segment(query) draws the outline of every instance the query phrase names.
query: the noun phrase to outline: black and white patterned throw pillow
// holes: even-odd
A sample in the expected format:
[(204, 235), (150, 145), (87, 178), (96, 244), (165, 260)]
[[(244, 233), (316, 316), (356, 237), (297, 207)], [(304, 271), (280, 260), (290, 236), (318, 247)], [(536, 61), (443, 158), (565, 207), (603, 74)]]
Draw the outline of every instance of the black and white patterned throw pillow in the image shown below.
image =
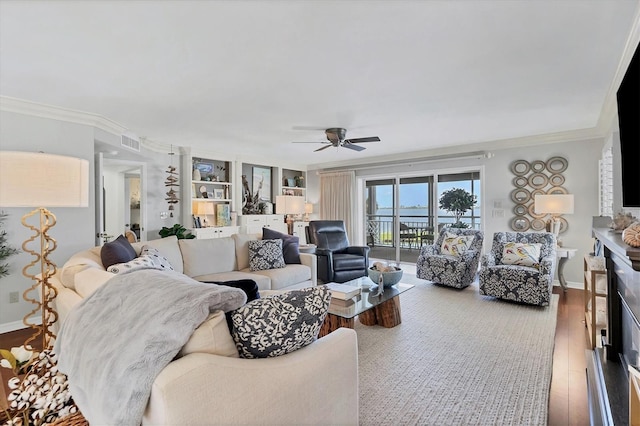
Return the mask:
[(259, 358), (274, 357), (295, 351), (315, 341), (326, 316), (331, 297), (329, 289), (325, 286), (320, 286), (299, 290), (295, 290), (255, 300), (231, 312), (232, 335), (241, 358)]
[(146, 255), (150, 257), (154, 264), (160, 268), (160, 269), (170, 271), (174, 271), (174, 269), (166, 257), (161, 254), (156, 248), (151, 247), (147, 245), (144, 245), (141, 250), (141, 256)]
[(284, 261), (282, 246), (282, 240), (278, 239), (274, 239), (272, 240), (252, 240), (248, 242), (249, 250), (249, 267), (251, 271), (256, 271), (283, 268), (287, 267)]

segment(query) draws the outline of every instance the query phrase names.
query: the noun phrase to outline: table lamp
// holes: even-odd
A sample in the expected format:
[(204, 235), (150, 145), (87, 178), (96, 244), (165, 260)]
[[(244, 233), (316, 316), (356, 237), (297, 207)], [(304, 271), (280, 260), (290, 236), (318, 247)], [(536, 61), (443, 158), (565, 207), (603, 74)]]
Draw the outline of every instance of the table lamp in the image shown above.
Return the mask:
[(309, 222), (309, 215), (313, 213), (313, 204), (311, 203), (305, 203), (305, 213), (304, 220), (305, 222)]
[(305, 204), (304, 197), (300, 196), (280, 195), (282, 196), (276, 196), (276, 214), (286, 214), (286, 222), (288, 226), (288, 232), (291, 236), (293, 233), (293, 219), (292, 215), (300, 215), (305, 213)]
[(572, 214), (574, 211), (574, 195), (570, 194), (551, 194), (547, 195), (535, 195), (534, 208), (535, 213), (540, 214), (549, 214), (551, 217), (548, 222), (549, 229), (557, 238), (560, 231), (561, 224), (559, 218), (563, 214)]
[[(37, 207), (20, 219), (23, 225), (35, 233), (22, 244), (22, 250), (34, 256), (33, 260), (22, 269), (23, 276), (36, 282), (24, 292), (23, 298), (37, 306), (23, 318), (24, 325), (34, 328), (34, 334), (25, 341), (25, 346), (37, 338), (38, 334), (42, 335), (43, 350), (48, 348), (55, 335), (50, 329), (51, 325), (57, 321), (57, 314), (51, 305), (58, 292), (49, 282), (49, 278), (55, 274), (56, 266), (47, 256), (57, 248), (57, 242), (47, 233), (56, 223), (56, 216), (45, 207), (88, 207), (89, 162), (83, 159), (42, 153), (26, 152), (0, 151), (0, 207)], [(40, 310), (42, 325), (34, 324), (28, 320)], [(35, 226), (28, 223), (28, 219), (37, 215), (38, 221)], [(39, 264), (39, 273), (31, 274), (30, 269)], [(29, 248), (30, 243), (38, 240), (39, 247)], [(33, 294), (39, 287), (40, 293), (40, 300)]]
[(208, 227), (207, 220), (207, 215), (214, 215), (214, 208), (213, 203), (209, 202), (201, 202), (197, 203), (197, 210), (196, 214), (204, 216), (203, 217), (203, 227)]

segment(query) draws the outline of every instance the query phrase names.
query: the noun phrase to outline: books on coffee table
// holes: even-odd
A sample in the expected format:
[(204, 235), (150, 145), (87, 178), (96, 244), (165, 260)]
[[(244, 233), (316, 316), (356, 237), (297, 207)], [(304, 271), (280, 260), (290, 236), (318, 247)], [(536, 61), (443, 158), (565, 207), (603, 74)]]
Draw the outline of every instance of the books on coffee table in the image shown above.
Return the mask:
[(361, 288), (343, 284), (335, 283), (330, 283), (326, 285), (330, 289), (332, 298), (340, 299), (345, 300), (351, 299), (361, 293)]

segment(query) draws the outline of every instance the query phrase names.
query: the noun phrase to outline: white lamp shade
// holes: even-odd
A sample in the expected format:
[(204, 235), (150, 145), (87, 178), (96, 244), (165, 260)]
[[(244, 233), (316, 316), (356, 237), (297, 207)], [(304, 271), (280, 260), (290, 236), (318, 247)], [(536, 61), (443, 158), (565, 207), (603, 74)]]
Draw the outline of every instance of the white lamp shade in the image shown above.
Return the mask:
[(311, 203), (305, 203), (305, 212), (306, 214), (310, 214), (313, 213), (313, 204)]
[(199, 202), (198, 204), (197, 202), (197, 207), (196, 214), (201, 215), (213, 215), (214, 213), (214, 208), (213, 203), (207, 202)]
[(305, 204), (304, 197), (300, 196), (280, 195), (282, 196), (276, 196), (276, 214), (301, 214), (305, 213)]
[(550, 194), (548, 195), (535, 195), (535, 205), (534, 209), (535, 213), (542, 214), (560, 215), (561, 214), (574, 214), (574, 195), (570, 194)]
[(0, 151), (0, 206), (6, 207), (88, 207), (89, 162), (85, 159), (42, 153), (6, 151)]

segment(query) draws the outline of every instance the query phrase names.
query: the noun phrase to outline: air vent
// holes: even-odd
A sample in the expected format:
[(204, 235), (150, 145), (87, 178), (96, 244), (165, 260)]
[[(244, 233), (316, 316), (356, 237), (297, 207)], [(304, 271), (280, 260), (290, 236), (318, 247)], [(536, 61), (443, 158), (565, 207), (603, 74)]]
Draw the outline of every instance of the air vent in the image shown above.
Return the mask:
[(138, 137), (136, 135), (132, 134), (122, 134), (121, 137), (121, 146), (137, 152), (140, 152), (140, 141)]

